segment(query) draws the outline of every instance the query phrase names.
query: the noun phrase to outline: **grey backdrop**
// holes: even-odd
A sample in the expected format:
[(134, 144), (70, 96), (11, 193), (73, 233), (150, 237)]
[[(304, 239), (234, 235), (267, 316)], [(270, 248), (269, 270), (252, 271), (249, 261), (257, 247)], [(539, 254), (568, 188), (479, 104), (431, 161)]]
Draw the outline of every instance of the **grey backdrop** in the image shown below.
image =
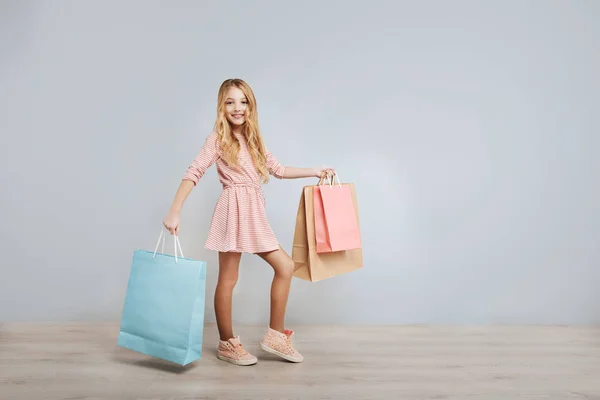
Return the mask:
[[(312, 2), (270, 1), (0, 1), (0, 111), (2, 191), (0, 321), (119, 320), (133, 249), (153, 249), (164, 217), (182, 176), (213, 126), (218, 85), (228, 77), (240, 77), (250, 82), (258, 98), (260, 125), (268, 146), (284, 165), (303, 167), (333, 164), (343, 180), (357, 184), (366, 266), (359, 271), (315, 284), (294, 279), (287, 316), (288, 324), (426, 324), (553, 323), (591, 324), (600, 322), (600, 212), (599, 112), (600, 96), (600, 1), (375, 1)], [(212, 297), (217, 274), (217, 254), (202, 248), (220, 189), (214, 165), (184, 204), (181, 237), (185, 255), (208, 261), (207, 321), (214, 321)], [(266, 325), (272, 269), (256, 257), (244, 255), (234, 299), (234, 322)], [(290, 252), (300, 190), (315, 179), (273, 181), (265, 187), (269, 220), (286, 250)]]

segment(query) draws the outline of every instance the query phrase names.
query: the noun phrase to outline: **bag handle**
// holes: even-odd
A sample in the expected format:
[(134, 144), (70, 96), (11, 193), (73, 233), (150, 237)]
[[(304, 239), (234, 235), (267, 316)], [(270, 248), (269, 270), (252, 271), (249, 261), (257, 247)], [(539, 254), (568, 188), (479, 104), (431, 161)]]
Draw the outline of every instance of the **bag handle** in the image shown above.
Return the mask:
[[(175, 261), (177, 264), (178, 260), (178, 254), (177, 249), (178, 251), (178, 248), (182, 258), (184, 258), (185, 257), (182, 251), (181, 247), (180, 242), (177, 235), (173, 235), (174, 237), (174, 249)], [(158, 247), (161, 242), (161, 238), (162, 240), (162, 244), (161, 251), (164, 255), (165, 233), (165, 229), (164, 226), (161, 230), (158, 241), (155, 248), (153, 255), (153, 258), (155, 258), (158, 248)]]
[(338, 182), (338, 186), (341, 188), (342, 187), (341, 182), (337, 173), (338, 172), (334, 172), (331, 182), (333, 186), (335, 183), (336, 178)]
[(329, 174), (323, 174), (320, 179), (318, 183), (319, 186), (323, 184), (325, 181), (332, 189), (336, 179), (337, 177), (338, 185), (341, 189), (342, 186), (338, 175), (337, 172), (334, 172), (330, 180)]
[(317, 186), (318, 185), (322, 185), (325, 179), (329, 180), (328, 176), (330, 175), (325, 172), (321, 175), (319, 182), (318, 180)]

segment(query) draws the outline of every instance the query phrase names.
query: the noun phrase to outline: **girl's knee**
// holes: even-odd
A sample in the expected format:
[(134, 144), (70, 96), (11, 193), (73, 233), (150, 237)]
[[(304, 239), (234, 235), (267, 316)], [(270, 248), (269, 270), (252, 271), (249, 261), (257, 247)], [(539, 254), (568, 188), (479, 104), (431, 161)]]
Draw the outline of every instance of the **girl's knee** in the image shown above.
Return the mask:
[(285, 262), (283, 266), (276, 271), (276, 273), (279, 277), (287, 279), (292, 279), (292, 278), (294, 271), (294, 263), (290, 258), (289, 260)]
[(223, 276), (218, 278), (217, 285), (224, 289), (228, 289), (233, 290), (238, 280), (238, 276), (236, 275), (232, 275), (228, 276)]
[(288, 261), (287, 270), (290, 271), (290, 274), (293, 275), (295, 268), (295, 262), (290, 258)]

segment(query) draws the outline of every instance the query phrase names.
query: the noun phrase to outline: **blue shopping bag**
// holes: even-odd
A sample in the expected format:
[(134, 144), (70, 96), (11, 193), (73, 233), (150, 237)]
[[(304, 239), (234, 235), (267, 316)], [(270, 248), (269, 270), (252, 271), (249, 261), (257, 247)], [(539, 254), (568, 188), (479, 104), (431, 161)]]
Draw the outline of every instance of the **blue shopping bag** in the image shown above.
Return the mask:
[[(165, 231), (161, 230), (155, 251), (135, 250), (133, 256), (122, 316), (120, 331), (117, 344), (121, 347), (181, 365), (186, 365), (200, 358), (202, 354), (202, 345), (204, 318), (206, 273), (206, 262), (184, 258), (178, 237), (174, 235), (174, 256), (164, 254)], [(163, 245), (161, 253), (156, 253), (161, 240)], [(181, 258), (176, 254), (179, 248)]]

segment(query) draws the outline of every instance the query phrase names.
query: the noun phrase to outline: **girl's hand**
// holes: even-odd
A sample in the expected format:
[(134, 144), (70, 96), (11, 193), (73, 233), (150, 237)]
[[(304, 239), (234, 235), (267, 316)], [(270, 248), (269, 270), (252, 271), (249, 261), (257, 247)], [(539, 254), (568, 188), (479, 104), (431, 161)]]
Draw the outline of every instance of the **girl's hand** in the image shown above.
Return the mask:
[(326, 166), (321, 166), (323, 167), (319, 167), (315, 168), (315, 177), (320, 178), (324, 176), (326, 174), (331, 177), (335, 172), (334, 168)]
[(180, 215), (178, 212), (170, 211), (163, 221), (163, 224), (168, 231), (173, 235), (174, 234), (178, 234), (179, 232), (180, 219)]

